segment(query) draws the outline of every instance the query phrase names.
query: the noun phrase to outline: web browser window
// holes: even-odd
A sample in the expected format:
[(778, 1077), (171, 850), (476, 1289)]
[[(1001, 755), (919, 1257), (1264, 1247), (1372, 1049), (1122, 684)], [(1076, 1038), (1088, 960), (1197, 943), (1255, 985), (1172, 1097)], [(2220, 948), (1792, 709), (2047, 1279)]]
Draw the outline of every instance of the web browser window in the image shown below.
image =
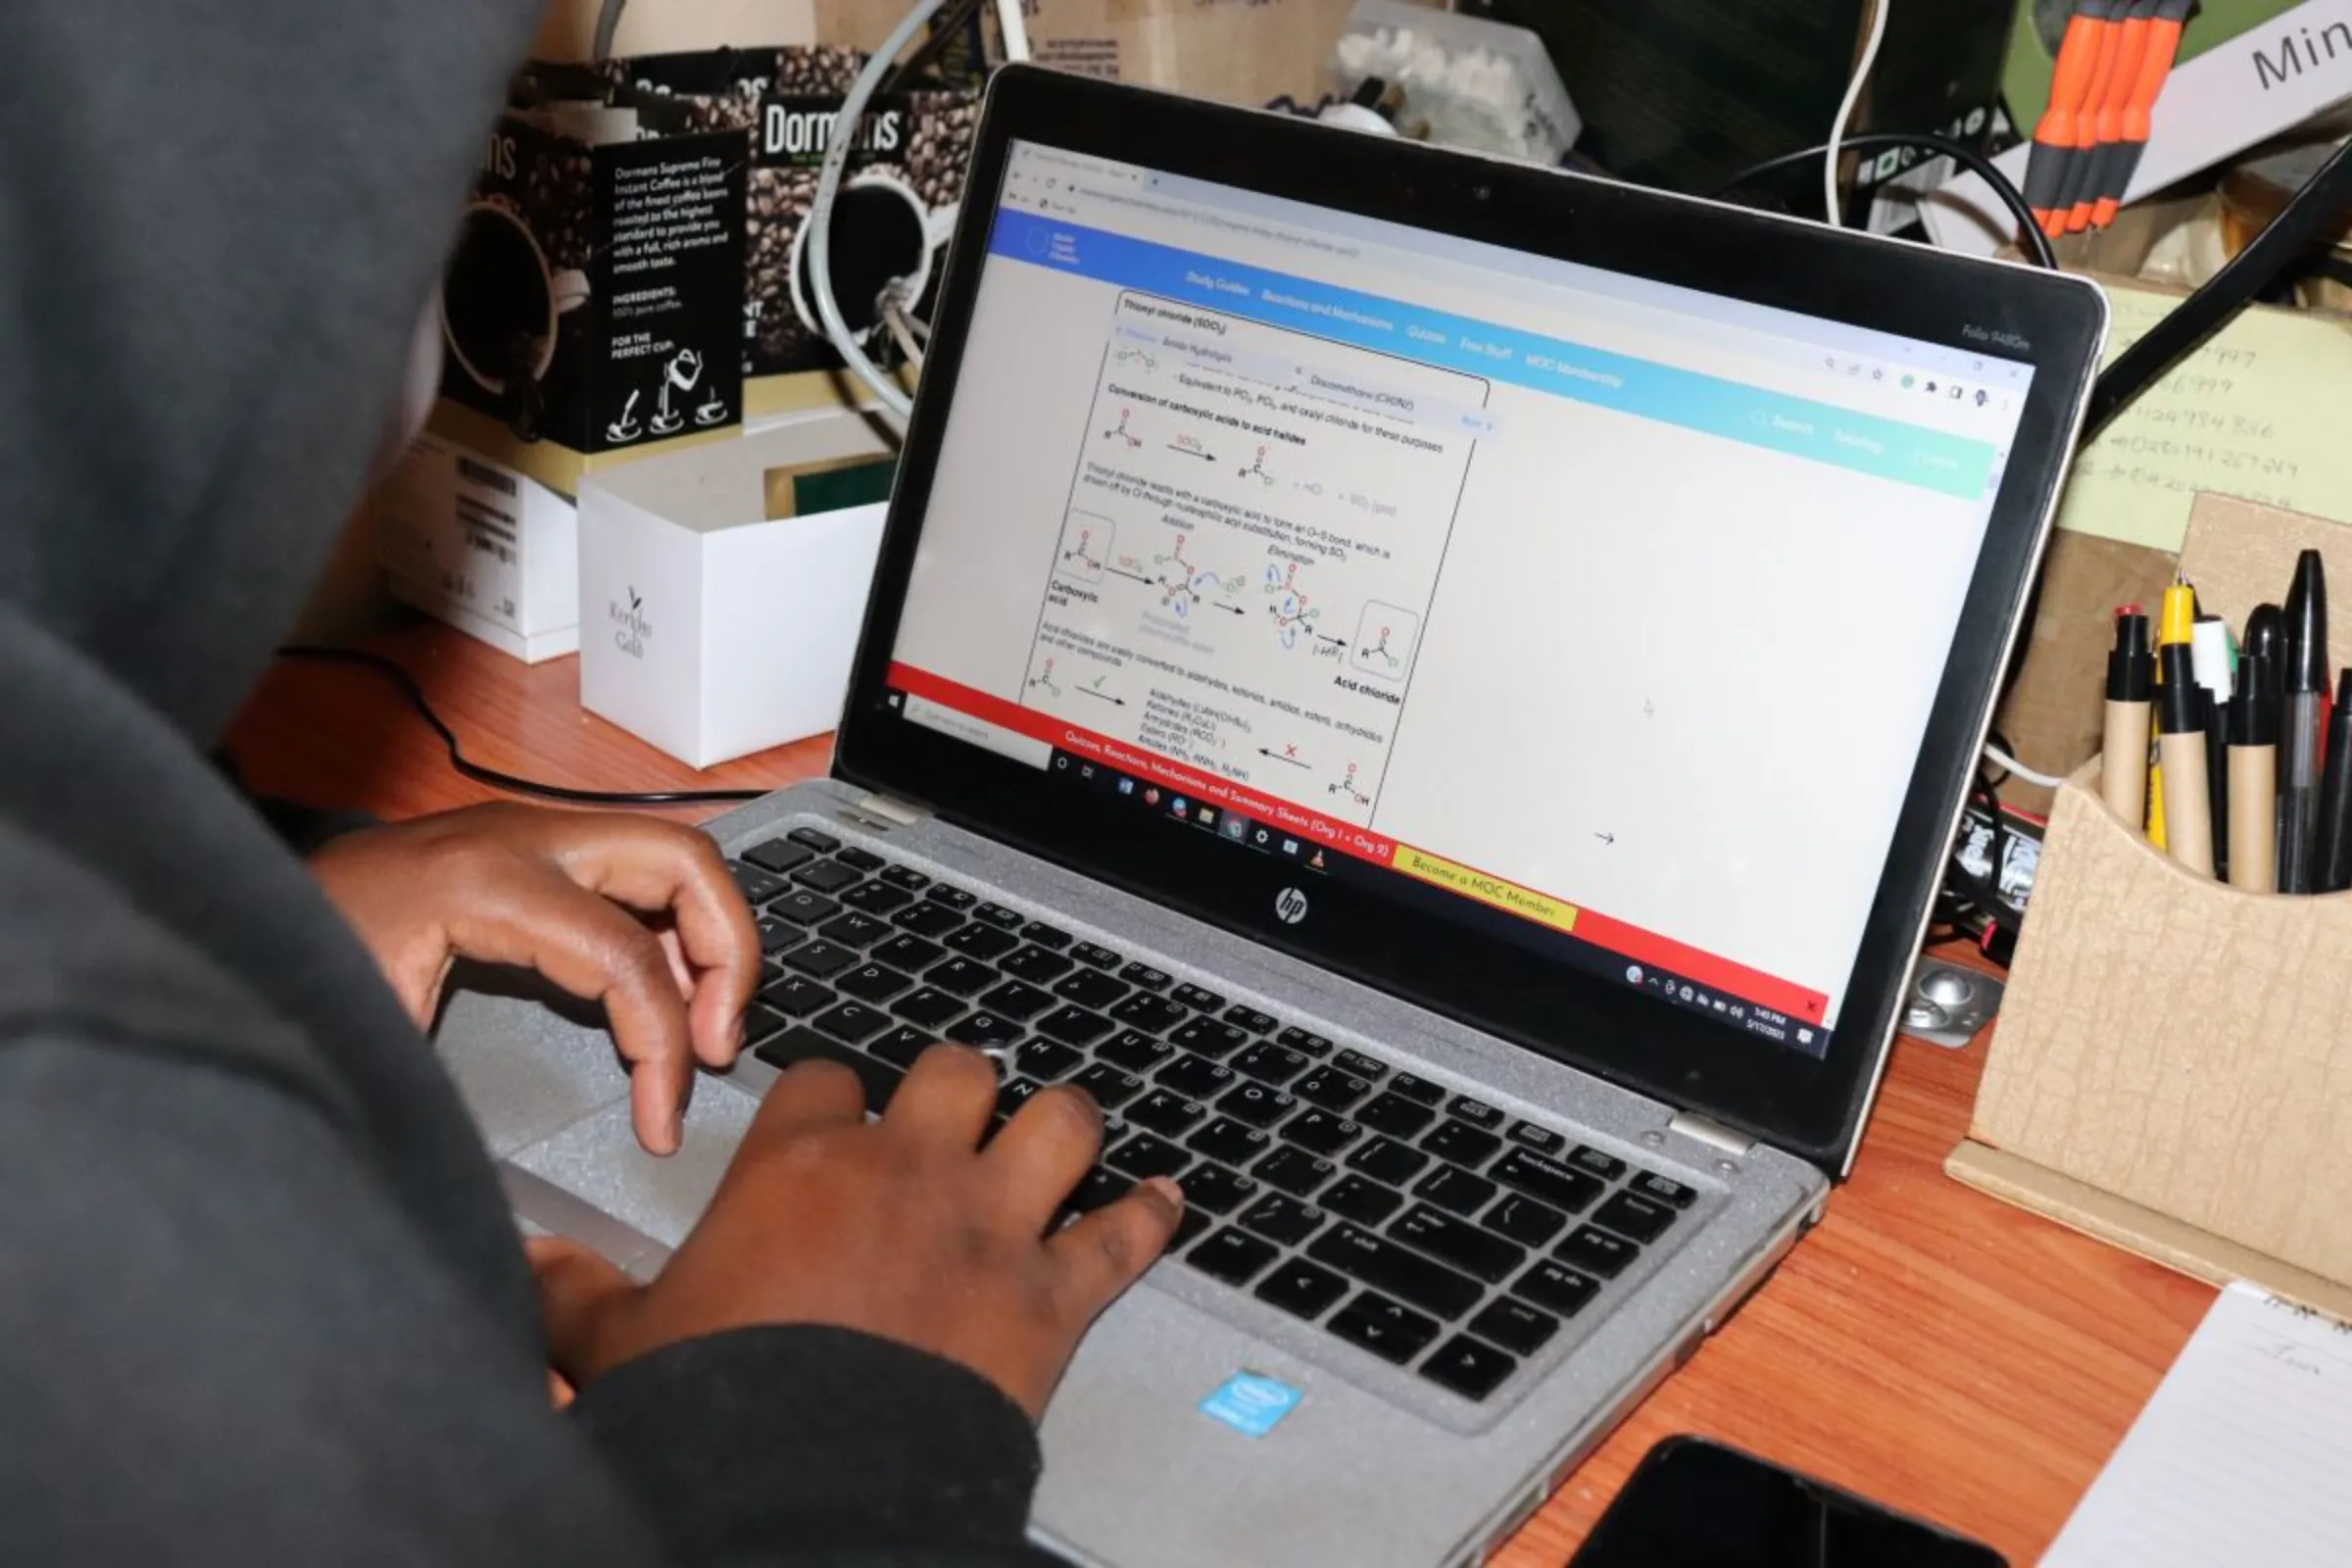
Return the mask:
[(1381, 884), (1757, 1036), (1816, 1054), (1827, 1052), (2021, 412), (2031, 367), (1023, 143), (1003, 191), (889, 677), (908, 718), (1054, 772), (1073, 769), (1249, 852)]

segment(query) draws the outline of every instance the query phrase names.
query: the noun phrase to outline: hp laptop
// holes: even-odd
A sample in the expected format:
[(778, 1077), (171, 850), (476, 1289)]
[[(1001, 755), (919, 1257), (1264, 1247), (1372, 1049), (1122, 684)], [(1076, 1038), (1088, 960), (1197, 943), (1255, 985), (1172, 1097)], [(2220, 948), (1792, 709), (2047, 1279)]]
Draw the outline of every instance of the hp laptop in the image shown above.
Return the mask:
[(507, 1172), (518, 1214), (649, 1273), (696, 1220), (765, 1085), (808, 1055), (850, 1063), (877, 1102), (939, 1037), (997, 1051), (1008, 1112), (1044, 1083), (1082, 1084), (1108, 1112), (1110, 1137), (1080, 1206), (1165, 1172), (1190, 1199), (1177, 1246), (1088, 1338), (1046, 1417), (1037, 1537), (1075, 1561), (1121, 1566), (1470, 1563), (1514, 1528), (1629, 1409), (1726, 1320), (1814, 1220), (1854, 1154), (2081, 416), (2105, 314), (2088, 284), (1776, 218), (1075, 78), (1014, 70), (990, 94), (828, 780), (790, 789), (712, 823), (762, 921), (770, 974), (741, 1065), (699, 1085), (681, 1156), (643, 1156), (608, 1040), (529, 999), (468, 994), (449, 1010), (440, 1042)]

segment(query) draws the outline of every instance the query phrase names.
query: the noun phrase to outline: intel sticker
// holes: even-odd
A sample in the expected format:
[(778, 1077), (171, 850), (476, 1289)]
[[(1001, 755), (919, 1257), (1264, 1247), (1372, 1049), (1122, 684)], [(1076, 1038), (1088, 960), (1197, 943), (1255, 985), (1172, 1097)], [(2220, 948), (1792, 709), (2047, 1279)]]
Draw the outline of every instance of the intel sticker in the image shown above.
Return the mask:
[(1266, 1377), (1245, 1372), (1235, 1374), (1200, 1403), (1201, 1412), (1251, 1438), (1263, 1438), (1297, 1407), (1302, 1397), (1302, 1392)]

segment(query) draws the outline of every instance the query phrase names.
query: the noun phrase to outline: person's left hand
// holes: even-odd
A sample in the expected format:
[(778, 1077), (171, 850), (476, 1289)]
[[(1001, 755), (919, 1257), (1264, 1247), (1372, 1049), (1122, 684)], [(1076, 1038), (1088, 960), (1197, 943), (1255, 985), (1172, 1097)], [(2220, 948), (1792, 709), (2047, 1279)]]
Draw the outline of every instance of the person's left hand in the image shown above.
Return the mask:
[(693, 829), (658, 820), (497, 805), (441, 814), (332, 839), (309, 863), (420, 1028), (430, 1027), (450, 968), (459, 957), (534, 969), (566, 992), (604, 1004), (619, 1053), (631, 1064), (633, 1124), (645, 1149), (665, 1155), (678, 1148), (686, 1096), (696, 1062), (718, 1069), (731, 1063), (742, 1045), (743, 1015), (759, 981), (761, 950), (753, 918), (712, 840)]

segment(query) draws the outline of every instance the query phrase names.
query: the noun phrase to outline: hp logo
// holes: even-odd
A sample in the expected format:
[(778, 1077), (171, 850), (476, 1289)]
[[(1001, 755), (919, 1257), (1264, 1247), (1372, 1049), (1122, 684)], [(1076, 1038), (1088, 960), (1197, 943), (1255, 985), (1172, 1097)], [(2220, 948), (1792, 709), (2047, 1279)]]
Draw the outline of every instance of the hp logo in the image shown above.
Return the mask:
[(1297, 888), (1286, 888), (1279, 893), (1275, 902), (1275, 910), (1282, 922), (1289, 925), (1298, 924), (1307, 916), (1309, 905), (1306, 896)]

